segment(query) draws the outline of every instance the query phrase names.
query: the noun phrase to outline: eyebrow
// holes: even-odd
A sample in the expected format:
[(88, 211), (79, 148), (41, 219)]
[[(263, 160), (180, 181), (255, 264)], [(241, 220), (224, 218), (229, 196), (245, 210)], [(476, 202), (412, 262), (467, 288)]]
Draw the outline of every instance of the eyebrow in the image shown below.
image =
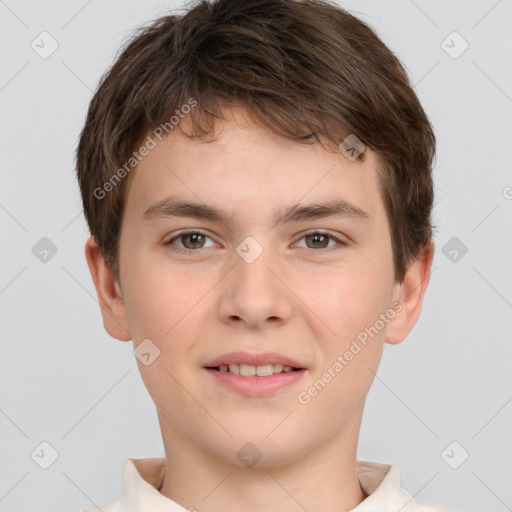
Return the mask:
[[(305, 205), (294, 204), (281, 212), (275, 212), (273, 221), (275, 225), (298, 221), (331, 217), (342, 218), (352, 218), (369, 221), (371, 217), (366, 211), (342, 199), (337, 199), (320, 203)], [(226, 212), (215, 207), (200, 203), (180, 200), (173, 197), (169, 197), (148, 207), (142, 215), (142, 220), (145, 222), (160, 218), (175, 217), (186, 217), (228, 224), (232, 218)]]

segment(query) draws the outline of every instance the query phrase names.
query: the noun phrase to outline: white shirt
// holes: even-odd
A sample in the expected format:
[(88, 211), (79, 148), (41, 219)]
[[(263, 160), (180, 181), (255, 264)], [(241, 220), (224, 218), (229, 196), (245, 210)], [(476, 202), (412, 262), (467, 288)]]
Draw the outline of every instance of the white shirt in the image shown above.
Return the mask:
[[(151, 512), (188, 512), (189, 510), (161, 494), (158, 490), (162, 485), (166, 470), (166, 458), (146, 458), (144, 459), (127, 459), (124, 465), (122, 488), (120, 497), (106, 502), (97, 507), (89, 508), (83, 512)], [(409, 493), (400, 487), (400, 476), (397, 467), (378, 463), (358, 460), (357, 465), (358, 476), (361, 487), (368, 497), (350, 512), (455, 512), (437, 505), (413, 499)]]

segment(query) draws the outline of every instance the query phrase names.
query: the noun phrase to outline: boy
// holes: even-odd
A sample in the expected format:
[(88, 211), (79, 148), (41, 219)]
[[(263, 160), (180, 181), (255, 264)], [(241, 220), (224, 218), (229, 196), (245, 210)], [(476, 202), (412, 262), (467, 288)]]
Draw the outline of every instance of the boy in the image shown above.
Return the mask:
[(418, 319), (433, 257), (431, 214), (433, 195), (431, 171), (435, 148), (434, 133), (399, 61), (368, 26), (336, 5), (318, 0), (201, 0), (182, 16), (165, 16), (138, 32), (103, 79), (91, 103), (77, 151), (77, 172), (91, 237), (86, 244), (86, 257), (99, 298), (105, 330), (117, 340), (133, 340), (140, 373), (157, 409), (165, 450), (165, 458), (126, 460), (122, 495), (89, 511), (244, 511), (442, 511), (447, 509), (413, 499), (400, 485), (397, 467), (357, 460), (356, 451), (365, 398), (378, 367), (384, 342), (395, 344), (404, 340)]

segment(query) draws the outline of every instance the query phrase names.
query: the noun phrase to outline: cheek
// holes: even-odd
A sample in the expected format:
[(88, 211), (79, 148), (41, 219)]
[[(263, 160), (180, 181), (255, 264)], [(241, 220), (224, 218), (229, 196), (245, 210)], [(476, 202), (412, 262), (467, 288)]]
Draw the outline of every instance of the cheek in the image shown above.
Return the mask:
[(322, 345), (322, 354), (312, 380), (320, 378), (322, 382), (329, 381), (325, 394), (326, 403), (332, 403), (332, 400), (345, 403), (346, 407), (357, 406), (358, 401), (367, 391), (374, 377), (373, 372), (377, 371), (384, 344), (385, 325), (379, 320), (381, 315), (387, 311), (389, 291), (385, 283), (378, 281), (378, 273), (352, 268), (344, 272), (334, 279), (331, 275), (330, 291), (322, 297), (322, 304), (316, 305), (319, 315), (334, 333), (327, 331), (317, 342)]
[(146, 270), (142, 271), (143, 266), (139, 265), (135, 262), (127, 282), (127, 299), (126, 304), (127, 314), (133, 327), (136, 338), (154, 337), (165, 340), (188, 324), (188, 316), (211, 286), (204, 279), (194, 275), (184, 274), (175, 268), (163, 268), (153, 263), (145, 266)]
[(367, 265), (364, 269), (355, 267), (345, 268), (336, 273), (330, 274), (316, 281), (309, 289), (322, 290), (315, 293), (312, 302), (314, 308), (336, 334), (337, 340), (348, 339), (356, 335), (363, 329), (376, 321), (381, 313), (384, 313), (388, 305), (390, 290), (387, 283), (383, 282), (383, 277), (372, 265)]
[[(127, 311), (130, 321), (135, 348), (144, 340), (150, 339), (149, 347), (153, 347), (158, 356), (148, 367), (138, 360), (139, 369), (146, 386), (155, 400), (171, 400), (178, 397), (182, 391), (175, 379), (181, 383), (189, 368), (184, 362), (190, 363), (191, 355), (195, 350), (199, 327), (204, 323), (204, 309), (213, 307), (205, 295), (212, 286), (198, 277), (190, 277), (175, 271), (171, 273), (162, 269), (154, 268), (149, 272), (133, 275), (141, 276), (134, 280)], [(162, 388), (164, 393), (160, 396)]]

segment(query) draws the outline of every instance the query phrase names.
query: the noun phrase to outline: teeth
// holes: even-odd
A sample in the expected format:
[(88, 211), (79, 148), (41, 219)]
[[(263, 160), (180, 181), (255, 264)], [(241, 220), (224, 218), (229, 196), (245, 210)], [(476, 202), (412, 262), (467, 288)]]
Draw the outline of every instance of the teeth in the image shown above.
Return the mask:
[[(238, 366), (239, 374), (245, 376), (254, 376), (256, 373), (256, 367), (251, 365), (244, 364), (240, 364), (236, 366)], [(231, 369), (231, 364), (230, 366), (230, 371)]]
[(278, 364), (272, 365), (272, 364), (256, 366), (252, 365), (232, 363), (228, 365), (224, 364), (219, 366), (219, 371), (224, 372), (228, 371), (235, 374), (239, 374), (243, 376), (269, 376), (273, 374), (292, 371), (292, 367), (286, 365)]

